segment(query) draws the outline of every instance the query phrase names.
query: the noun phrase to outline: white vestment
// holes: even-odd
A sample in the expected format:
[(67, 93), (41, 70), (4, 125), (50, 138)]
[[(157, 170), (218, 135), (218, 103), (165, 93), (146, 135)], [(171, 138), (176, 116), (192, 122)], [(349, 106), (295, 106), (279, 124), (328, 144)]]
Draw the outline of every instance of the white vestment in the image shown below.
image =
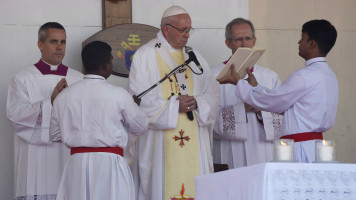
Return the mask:
[[(306, 61), (305, 68), (300, 69), (291, 74), (278, 88), (272, 90), (265, 88), (260, 85), (256, 87), (252, 87), (244, 80), (239, 81), (236, 88), (236, 95), (247, 103), (259, 109), (279, 113), (284, 113), (284, 120), (282, 126), (282, 136), (300, 133), (317, 132), (324, 132), (331, 128), (335, 122), (338, 100), (338, 86), (337, 79), (334, 73), (325, 61), (325, 57), (318, 57)], [(295, 159), (300, 162), (311, 162), (315, 161), (315, 140), (309, 140), (295, 143)]]
[[(176, 100), (176, 96), (173, 96), (168, 100), (162, 97), (162, 89), (160, 85), (142, 97), (140, 108), (147, 114), (150, 121), (149, 129), (147, 134), (141, 136), (133, 142), (129, 152), (133, 158), (132, 168), (136, 189), (138, 194), (137, 199), (142, 200), (163, 200), (164, 194), (164, 137), (163, 133), (164, 129), (175, 129), (178, 117), (179, 101)], [(204, 73), (200, 75), (193, 74), (194, 84), (194, 96), (197, 102), (198, 109), (194, 110), (198, 125), (199, 151), (199, 173), (201, 175), (213, 172), (212, 146), (212, 126), (217, 117), (220, 94), (220, 90), (219, 85), (211, 73), (207, 63), (203, 57), (195, 51), (197, 58), (204, 70)], [(137, 50), (133, 59), (129, 76), (129, 91), (137, 95), (144, 91), (160, 80), (160, 75), (156, 57), (155, 45), (150, 42)], [(169, 51), (175, 51), (163, 37), (160, 31), (157, 37), (163, 42), (158, 45), (165, 45)], [(192, 61), (190, 65), (194, 71), (200, 72), (197, 66)]]
[[(273, 144), (272, 142), (274, 138), (279, 138), (280, 134), (282, 116), (272, 113), (263, 113), (273, 116), (272, 120), (266, 117), (263, 118), (263, 126), (257, 119), (256, 112), (250, 111), (246, 112), (244, 102), (235, 95), (235, 86), (231, 84), (221, 84), (221, 96), (219, 117), (214, 127), (214, 146), (213, 151), (214, 159), (214, 163), (225, 164), (229, 164), (229, 169), (247, 166), (259, 163), (271, 161), (273, 158)], [(258, 83), (269, 89), (273, 89), (279, 86), (281, 83), (277, 74), (272, 70), (255, 65), (253, 69), (253, 73)], [(219, 65), (212, 68), (213, 73), (217, 76), (226, 64), (222, 63)]]
[[(49, 129), (52, 105), (51, 104), (51, 96), (54, 88), (57, 84), (64, 76), (54, 75), (43, 75), (34, 65), (14, 75), (9, 85), (7, 101), (7, 115), (14, 128), (15, 134), (14, 143), (15, 151), (14, 155), (15, 167), (15, 193), (16, 199), (55, 199), (63, 170), (66, 162), (69, 157), (69, 151), (62, 143), (51, 143), (49, 136)], [(83, 75), (77, 71), (68, 68), (68, 71), (65, 77), (68, 85), (82, 79)]]
[[(110, 84), (103, 77), (96, 75), (85, 75), (83, 80), (79, 81), (66, 89), (59, 94), (54, 101), (50, 129), (50, 136), (53, 141), (62, 141), (68, 148), (79, 147), (118, 147), (125, 148), (127, 144), (127, 135), (126, 128), (132, 133), (137, 135), (147, 132), (148, 122), (146, 115), (142, 112), (133, 100), (132, 96), (124, 89)], [(122, 200), (134, 200), (135, 196), (132, 176), (125, 159), (121, 156), (113, 153), (101, 152), (95, 153), (79, 153), (72, 155), (68, 161), (64, 171), (58, 192), (57, 200), (85, 200), (89, 199)]]

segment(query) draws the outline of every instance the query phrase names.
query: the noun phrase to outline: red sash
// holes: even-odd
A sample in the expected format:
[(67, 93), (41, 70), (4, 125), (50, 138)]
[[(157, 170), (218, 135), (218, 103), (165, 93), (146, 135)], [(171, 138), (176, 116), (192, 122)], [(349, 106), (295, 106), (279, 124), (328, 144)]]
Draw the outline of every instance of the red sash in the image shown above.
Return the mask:
[(78, 153), (98, 152), (102, 152), (113, 153), (117, 154), (121, 156), (123, 156), (123, 149), (120, 147), (74, 147), (76, 148), (71, 148), (71, 155)]
[(299, 142), (313, 140), (318, 139), (323, 140), (323, 137), (322, 132), (310, 132), (306, 133), (300, 133), (289, 135), (283, 136), (279, 139), (293, 139), (295, 143), (296, 142)]

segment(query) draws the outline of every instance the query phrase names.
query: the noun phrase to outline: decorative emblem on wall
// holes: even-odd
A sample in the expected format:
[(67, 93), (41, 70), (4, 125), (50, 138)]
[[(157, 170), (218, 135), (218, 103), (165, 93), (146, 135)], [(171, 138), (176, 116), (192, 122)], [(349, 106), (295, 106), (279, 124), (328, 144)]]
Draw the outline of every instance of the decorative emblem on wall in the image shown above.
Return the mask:
[(82, 47), (83, 47), (90, 42), (97, 40), (102, 41), (108, 43), (112, 47), (113, 63), (113, 70), (112, 74), (117, 75), (123, 77), (128, 77), (130, 69), (133, 56), (138, 48), (145, 44), (152, 39), (155, 38), (159, 29), (155, 27), (147, 25), (141, 24), (137, 24), (133, 23), (131, 24), (122, 24), (113, 26), (105, 29), (97, 33), (90, 37), (82, 43)]

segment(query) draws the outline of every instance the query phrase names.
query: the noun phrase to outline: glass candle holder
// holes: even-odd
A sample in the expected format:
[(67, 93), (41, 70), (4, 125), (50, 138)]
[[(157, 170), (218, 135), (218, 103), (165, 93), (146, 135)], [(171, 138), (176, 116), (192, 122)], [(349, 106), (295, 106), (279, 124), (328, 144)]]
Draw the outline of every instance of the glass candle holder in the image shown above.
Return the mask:
[(316, 141), (316, 146), (315, 150), (316, 154), (316, 161), (319, 162), (334, 162), (335, 160), (335, 142), (330, 140), (319, 140), (321, 141)]
[(274, 161), (278, 161), (289, 162), (294, 161), (294, 140), (290, 139), (278, 139), (274, 140)]

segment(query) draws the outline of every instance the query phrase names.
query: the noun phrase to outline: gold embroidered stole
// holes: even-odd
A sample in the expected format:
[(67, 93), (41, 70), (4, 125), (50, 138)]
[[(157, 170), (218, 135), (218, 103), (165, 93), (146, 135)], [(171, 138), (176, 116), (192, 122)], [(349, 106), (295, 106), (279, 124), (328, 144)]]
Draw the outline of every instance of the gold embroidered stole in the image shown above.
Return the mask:
[[(193, 111), (194, 118), (193, 122), (189, 120), (186, 113), (179, 113), (177, 125), (176, 129), (164, 130), (164, 143), (165, 175), (164, 173), (165, 181), (165, 188), (164, 192), (165, 196), (165, 200), (170, 200), (180, 196), (186, 199), (195, 199), (195, 193), (194, 178), (199, 175), (198, 127), (195, 114)], [(177, 96), (181, 91), (174, 75), (173, 75), (168, 79), (161, 83), (163, 97), (168, 99), (173, 95)], [(157, 60), (161, 78), (167, 75), (171, 70), (159, 54), (157, 54)], [(188, 89), (189, 95), (193, 95), (193, 79), (191, 70), (188, 67), (183, 73), (184, 73)], [(183, 63), (184, 59), (182, 51), (177, 51), (179, 52), (170, 53), (171, 55), (177, 63)]]

